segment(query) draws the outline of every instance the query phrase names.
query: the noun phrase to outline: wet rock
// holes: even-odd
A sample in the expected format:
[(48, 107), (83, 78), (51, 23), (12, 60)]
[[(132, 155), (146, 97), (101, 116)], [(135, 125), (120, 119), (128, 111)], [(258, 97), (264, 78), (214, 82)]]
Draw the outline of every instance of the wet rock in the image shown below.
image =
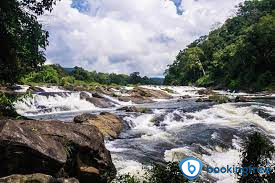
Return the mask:
[(122, 131), (123, 127), (123, 123), (121, 119), (115, 115), (110, 113), (104, 112), (99, 115), (87, 114), (83, 114), (74, 118), (74, 122), (77, 123), (87, 124), (93, 126), (97, 127), (102, 134), (106, 137), (109, 138), (109, 137), (113, 138), (117, 138), (120, 132)]
[(241, 96), (237, 96), (235, 99), (235, 102), (251, 102), (251, 99), (246, 97)]
[(192, 97), (188, 95), (183, 95), (185, 96), (180, 96), (180, 99), (188, 99)]
[(207, 98), (200, 98), (195, 101), (198, 102), (215, 102), (220, 104), (225, 103), (231, 102), (231, 101), (227, 96), (219, 95), (212, 95)]
[(163, 91), (159, 90), (147, 89), (148, 88), (136, 87), (134, 89), (129, 91), (129, 94), (132, 96), (150, 97), (160, 99), (168, 99), (172, 98), (172, 96)]
[(93, 94), (92, 92), (92, 96), (96, 98), (105, 98), (98, 93), (94, 92)]
[(133, 103), (140, 104), (149, 103), (153, 103), (154, 101), (147, 97), (137, 96), (121, 96), (117, 98), (119, 99), (118, 100), (125, 102), (129, 102), (132, 101)]
[(108, 108), (116, 106), (108, 99), (104, 98), (100, 95), (98, 93), (94, 93), (92, 94), (93, 98), (92, 96), (91, 98), (89, 94), (85, 92), (81, 92), (80, 94), (80, 98), (83, 100), (85, 100), (93, 104), (97, 107), (102, 108)]
[(96, 90), (99, 94), (100, 93), (108, 95), (112, 95), (113, 93), (113, 92), (110, 87), (108, 87), (98, 86), (97, 88), (96, 86)]
[(90, 98), (90, 95), (89, 94), (85, 92), (81, 92), (80, 95), (80, 99), (85, 100), (88, 98)]
[(195, 101), (198, 102), (212, 102), (214, 101), (208, 98), (199, 98)]
[(43, 89), (35, 86), (30, 86), (27, 90), (27, 92), (45, 92)]
[[(111, 159), (110, 152), (104, 147), (104, 138), (98, 129), (91, 125), (83, 125), (72, 123), (68, 123), (57, 121), (34, 121), (21, 120), (17, 121), (13, 120), (1, 120), (0, 125), (0, 177), (8, 176), (14, 174), (31, 174), (39, 172), (59, 178), (66, 177), (75, 177), (80, 180), (81, 183), (100, 182), (105, 182), (109, 179), (114, 178), (116, 171)], [(109, 178), (105, 176), (109, 174)]]
[(275, 122), (275, 116), (268, 113), (262, 110), (259, 110), (258, 113), (259, 116), (269, 121), (271, 121)]
[(17, 85), (14, 85), (6, 87), (10, 90), (15, 91), (15, 90), (19, 90), (23, 89), (21, 86)]
[(146, 108), (138, 108), (134, 106), (127, 106), (117, 109), (118, 110), (128, 112), (132, 112), (143, 113), (147, 113), (151, 112), (151, 110)]
[(79, 181), (75, 178), (55, 178), (49, 175), (42, 174), (40, 173), (35, 173), (37, 174), (23, 175), (11, 175), (6, 177), (0, 178), (0, 183), (79, 183)]
[(230, 98), (226, 97), (228, 96), (220, 95), (211, 95), (210, 97), (209, 95), (209, 100), (211, 100), (220, 104), (225, 103), (231, 102)]
[(90, 98), (86, 98), (87, 101), (93, 104), (97, 107), (102, 108), (108, 108), (116, 106), (110, 102), (111, 101), (105, 98), (98, 98), (92, 97)]
[(209, 89), (203, 89), (196, 92), (200, 95), (212, 95), (216, 94), (213, 90)]

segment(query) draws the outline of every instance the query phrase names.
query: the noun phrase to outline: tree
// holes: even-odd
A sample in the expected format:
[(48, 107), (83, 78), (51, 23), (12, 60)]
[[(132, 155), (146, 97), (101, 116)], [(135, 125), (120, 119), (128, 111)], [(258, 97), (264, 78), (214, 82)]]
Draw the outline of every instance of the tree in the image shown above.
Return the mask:
[(89, 72), (85, 70), (81, 67), (74, 67), (74, 69), (71, 74), (72, 74), (72, 77), (73, 75), (75, 79), (83, 81), (88, 81), (89, 79)]
[(132, 84), (136, 84), (140, 83), (141, 79), (140, 74), (139, 72), (134, 72), (130, 74), (130, 77), (129, 82)]
[(17, 81), (24, 74), (34, 70), (40, 67), (44, 63), (46, 59), (43, 51), (45, 50), (48, 43), (48, 32), (42, 29), (42, 25), (37, 21), (37, 15), (40, 15), (44, 13), (44, 11), (51, 11), (53, 6), (56, 2), (56, 0), (20, 0), (22, 1), (14, 0), (2, 0), (0, 3), (0, 71), (0, 81), (7, 83), (13, 83)]

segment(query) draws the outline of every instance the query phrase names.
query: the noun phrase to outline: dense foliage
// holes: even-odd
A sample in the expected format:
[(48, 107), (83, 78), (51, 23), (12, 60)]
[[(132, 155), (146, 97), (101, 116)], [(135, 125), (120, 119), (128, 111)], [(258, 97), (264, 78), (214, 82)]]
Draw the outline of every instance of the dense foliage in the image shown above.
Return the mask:
[(141, 182), (146, 183), (184, 183), (189, 181), (184, 177), (184, 176), (180, 170), (177, 162), (166, 162), (168, 163), (160, 164), (155, 164), (150, 168), (144, 168), (145, 174), (139, 177), (127, 174), (125, 175), (119, 176), (114, 182), (114, 183), (118, 182), (119, 183), (137, 183)]
[(94, 84), (101, 84), (108, 85), (115, 84), (119, 85), (138, 84), (158, 84), (158, 81), (153, 80), (147, 77), (148, 76), (141, 77), (137, 71), (129, 75), (110, 73), (112, 74), (98, 72), (94, 71), (90, 72), (80, 67), (76, 67), (73, 69), (68, 69), (71, 71), (68, 71), (59, 65), (43, 65), (39, 71), (32, 72), (26, 75), (21, 78), (21, 83), (26, 84), (44, 84), (44, 83), (67, 86), (68, 85)]
[(274, 158), (272, 161), (272, 157), (273, 159), (275, 155), (275, 148), (273, 144), (268, 138), (261, 134), (257, 132), (248, 137), (244, 142), (243, 145), (243, 149), (241, 167), (248, 167), (251, 165), (254, 167), (271, 167), (271, 173), (261, 174), (256, 171), (256, 172), (248, 174), (248, 176), (241, 176), (239, 177), (239, 181), (240, 183), (269, 182), (274, 182), (275, 180), (275, 171)]
[(0, 71), (0, 83), (13, 83), (17, 81), (22, 75), (31, 71), (37, 68), (43, 64), (46, 60), (43, 52), (48, 44), (47, 37), (48, 39), (48, 32), (42, 29), (42, 25), (37, 21), (37, 15), (41, 15), (46, 10), (52, 10), (52, 5), (55, 4), (56, 0), (42, 0), (44, 1), (36, 0), (1, 0), (0, 3)]
[(182, 85), (195, 84), (201, 86), (213, 86), (228, 87), (234, 89), (251, 89), (256, 90), (268, 87), (274, 88), (275, 78), (275, 12), (274, 8), (275, 0), (251, 0), (239, 5), (237, 15), (229, 19), (219, 28), (210, 32), (208, 36), (203, 36), (186, 47), (187, 48), (179, 52), (173, 64), (169, 66), (165, 73), (165, 83), (172, 85)]

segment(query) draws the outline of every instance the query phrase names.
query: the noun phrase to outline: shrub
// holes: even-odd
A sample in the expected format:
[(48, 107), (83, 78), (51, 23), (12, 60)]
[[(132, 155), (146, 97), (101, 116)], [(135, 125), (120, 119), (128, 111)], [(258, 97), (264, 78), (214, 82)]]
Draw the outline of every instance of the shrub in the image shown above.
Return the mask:
[(274, 182), (275, 178), (274, 165), (274, 161), (272, 164), (272, 156), (273, 158), (275, 152), (275, 148), (272, 142), (265, 136), (257, 132), (248, 137), (242, 144), (243, 148), (241, 167), (248, 167), (251, 165), (254, 167), (264, 167), (271, 166), (272, 172), (269, 174), (260, 174), (256, 171), (255, 173), (249, 174), (247, 175), (249, 176), (240, 176), (239, 178), (239, 182), (241, 183), (264, 182)]
[(188, 182), (188, 181), (181, 172), (177, 162), (166, 162), (168, 163), (160, 164), (155, 164), (150, 168), (144, 168), (145, 172), (145, 174), (141, 177), (134, 176), (129, 174), (119, 176), (114, 182), (123, 183), (136, 183), (140, 182), (147, 183), (184, 183)]
[(65, 76), (67, 77), (62, 77), (60, 83), (62, 86), (71, 85), (69, 84), (74, 84), (75, 80), (76, 79), (72, 76)]
[(16, 111), (15, 110), (13, 102), (14, 102), (14, 99), (11, 97), (6, 96), (4, 93), (0, 93), (0, 117), (17, 117), (18, 115)]

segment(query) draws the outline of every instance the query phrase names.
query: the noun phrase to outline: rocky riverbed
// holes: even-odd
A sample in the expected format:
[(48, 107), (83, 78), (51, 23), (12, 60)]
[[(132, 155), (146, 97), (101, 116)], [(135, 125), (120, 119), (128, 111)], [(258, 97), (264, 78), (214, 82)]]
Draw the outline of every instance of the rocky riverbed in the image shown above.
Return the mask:
[[(33, 94), (15, 103), (17, 112), (31, 120), (0, 120), (0, 176), (6, 178), (0, 178), (0, 182), (36, 180), (44, 183), (54, 180), (66, 182), (110, 182), (115, 176), (129, 173), (138, 176), (142, 175), (144, 166), (150, 166), (153, 162), (176, 161), (188, 156), (199, 158), (206, 164), (212, 165), (235, 164), (239, 162), (240, 148), (240, 141), (249, 134), (258, 131), (265, 134), (275, 143), (275, 109), (274, 93), (262, 93), (252, 94), (213, 90), (203, 88), (189, 87), (153, 86), (125, 87), (116, 88), (110, 87), (99, 87), (92, 91), (82, 88), (68, 89), (57, 87), (40, 87), (18, 86), (9, 92), (15, 95), (20, 95), (28, 91)], [(235, 182), (234, 175), (217, 174), (211, 177), (211, 181), (220, 182)], [(204, 171), (201, 175), (202, 180), (208, 181)]]

